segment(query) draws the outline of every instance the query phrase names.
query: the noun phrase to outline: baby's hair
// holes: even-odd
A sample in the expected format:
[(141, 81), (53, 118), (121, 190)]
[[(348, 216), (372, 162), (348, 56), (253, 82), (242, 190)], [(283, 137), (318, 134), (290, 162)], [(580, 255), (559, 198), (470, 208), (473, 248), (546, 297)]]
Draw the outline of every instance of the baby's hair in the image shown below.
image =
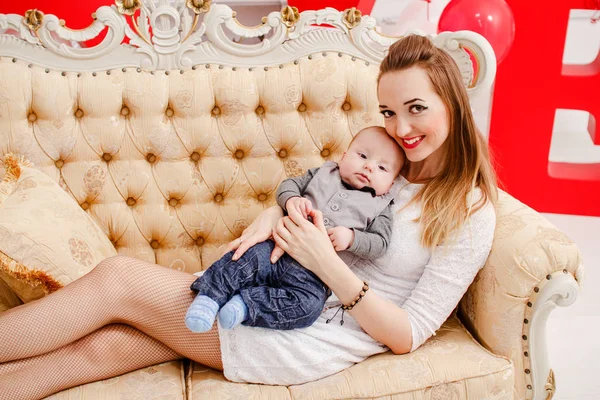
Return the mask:
[(375, 129), (379, 130), (383, 132), (387, 135), (387, 133), (384, 127), (378, 126), (369, 126), (362, 129), (355, 134), (348, 146), (348, 148), (352, 145), (355, 140), (363, 133), (366, 131), (373, 129)]

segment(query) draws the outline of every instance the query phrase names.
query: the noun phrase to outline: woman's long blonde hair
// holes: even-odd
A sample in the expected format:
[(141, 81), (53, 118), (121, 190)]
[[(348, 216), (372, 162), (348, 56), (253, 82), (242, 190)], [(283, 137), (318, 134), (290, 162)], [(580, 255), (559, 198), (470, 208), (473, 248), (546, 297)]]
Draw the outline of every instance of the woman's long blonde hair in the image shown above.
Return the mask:
[[(444, 102), (449, 115), (449, 134), (447, 140), (447, 153), (440, 173), (426, 182), (413, 201), (422, 201), (422, 208), (420, 220), (422, 229), (421, 236), (421, 244), (425, 247), (433, 249), (458, 233), (471, 214), (483, 207), (489, 201), (495, 205), (497, 200), (497, 190), (495, 173), (492, 167), (486, 141), (476, 127), (468, 97), (459, 69), (449, 54), (435, 46), (428, 38), (417, 35), (408, 35), (393, 44), (380, 66), (378, 82), (383, 74), (413, 67), (422, 68), (428, 75), (436, 92)], [(476, 186), (481, 190), (482, 197), (473, 204), (469, 195)]]

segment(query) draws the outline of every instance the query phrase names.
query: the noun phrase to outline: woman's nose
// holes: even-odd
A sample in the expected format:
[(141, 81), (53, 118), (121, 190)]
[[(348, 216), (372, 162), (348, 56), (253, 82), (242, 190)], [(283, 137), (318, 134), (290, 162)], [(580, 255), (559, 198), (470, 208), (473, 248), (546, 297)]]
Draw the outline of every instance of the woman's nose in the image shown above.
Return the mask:
[(397, 119), (396, 130), (396, 136), (400, 138), (405, 137), (411, 133), (412, 129), (412, 128), (409, 122), (405, 120), (399, 118)]

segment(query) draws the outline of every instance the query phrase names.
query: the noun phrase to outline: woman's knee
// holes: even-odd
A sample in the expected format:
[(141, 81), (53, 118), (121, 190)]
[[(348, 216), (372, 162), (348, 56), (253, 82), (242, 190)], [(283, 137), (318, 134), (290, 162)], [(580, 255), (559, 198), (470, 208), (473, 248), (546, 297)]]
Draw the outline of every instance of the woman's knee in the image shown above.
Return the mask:
[(131, 262), (131, 258), (126, 256), (117, 255), (103, 260), (95, 266), (89, 274), (91, 279), (93, 277), (95, 283), (96, 289), (112, 297), (114, 297), (116, 292), (122, 287), (129, 270), (128, 266)]
[(94, 267), (92, 271), (97, 274), (105, 275), (109, 277), (113, 277), (116, 275), (120, 274), (125, 270), (127, 265), (130, 261), (131, 257), (124, 256), (120, 255), (110, 257), (106, 258), (101, 261)]
[(147, 342), (154, 342), (151, 338), (134, 328), (130, 326), (122, 324), (109, 324), (85, 337), (80, 341), (79, 345), (92, 363), (105, 362), (121, 362), (135, 355), (135, 352), (143, 351), (143, 345)]

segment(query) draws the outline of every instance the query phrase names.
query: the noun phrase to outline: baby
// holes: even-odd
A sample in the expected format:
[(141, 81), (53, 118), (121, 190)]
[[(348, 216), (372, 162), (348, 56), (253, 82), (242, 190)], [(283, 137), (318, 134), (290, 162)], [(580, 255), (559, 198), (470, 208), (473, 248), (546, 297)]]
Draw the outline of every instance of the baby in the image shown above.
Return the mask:
[[(286, 212), (294, 207), (307, 219), (314, 208), (322, 211), (325, 226), (336, 252), (347, 251), (363, 258), (373, 259), (381, 257), (387, 249), (392, 231), (392, 220), (391, 204), (399, 189), (398, 184), (394, 184), (405, 161), (405, 155), (397, 143), (380, 127), (367, 127), (356, 134), (339, 163), (327, 161), (319, 168), (310, 169), (305, 175), (284, 180), (277, 190), (277, 202)], [(220, 325), (225, 329), (230, 329), (239, 324), (276, 329), (292, 329), (310, 326), (321, 314), (325, 301), (331, 292), (317, 276), (286, 254), (273, 264), (269, 260), (275, 244), (271, 239), (251, 247), (236, 261), (232, 260), (233, 252), (228, 253), (215, 263), (191, 285), (191, 289), (199, 292), (188, 310), (185, 319), (186, 326), (193, 332), (205, 332), (210, 330), (218, 313)]]

